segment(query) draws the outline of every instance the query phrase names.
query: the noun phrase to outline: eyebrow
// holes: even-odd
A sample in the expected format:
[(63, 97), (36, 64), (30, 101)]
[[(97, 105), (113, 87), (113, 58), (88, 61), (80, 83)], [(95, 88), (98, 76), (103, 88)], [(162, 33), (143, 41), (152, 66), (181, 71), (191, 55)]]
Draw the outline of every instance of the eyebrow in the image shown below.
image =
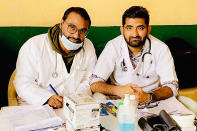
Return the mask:
[(139, 27), (145, 27), (147, 26), (141, 25), (136, 26)]
[(71, 23), (66, 23), (69, 25), (70, 25), (77, 26)]
[(124, 27), (134, 27), (131, 25), (127, 25)]
[[(145, 27), (147, 26), (141, 25), (136, 26), (139, 27)], [(134, 27), (131, 25), (126, 25), (126, 27)]]

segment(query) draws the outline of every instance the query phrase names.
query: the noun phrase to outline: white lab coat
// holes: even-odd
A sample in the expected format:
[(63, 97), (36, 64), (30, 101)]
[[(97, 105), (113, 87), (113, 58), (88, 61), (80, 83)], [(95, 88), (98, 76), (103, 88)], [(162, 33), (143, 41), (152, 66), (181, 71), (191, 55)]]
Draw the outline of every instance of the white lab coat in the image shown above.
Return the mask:
[[(150, 51), (152, 55), (145, 55), (144, 62), (143, 64), (142, 59), (142, 57), (144, 53), (148, 52), (149, 46), (149, 42), (150, 41), (146, 40), (144, 50), (137, 65), (136, 69), (134, 69), (130, 61), (129, 53), (127, 44), (125, 41), (124, 36), (120, 35), (107, 43), (107, 44), (100, 56), (93, 72), (93, 74), (97, 76), (99, 78), (93, 78), (91, 82), (92, 83), (98, 81), (99, 81), (100, 78), (106, 81), (112, 73), (116, 85), (124, 85), (130, 83), (136, 84), (137, 85), (141, 87), (146, 92), (150, 92), (157, 89), (159, 84), (159, 83), (164, 84), (165, 82), (174, 81), (172, 80), (178, 81), (177, 78), (174, 65), (173, 59), (171, 55), (170, 51), (166, 44), (162, 42), (156, 38), (150, 35), (149, 36), (149, 37), (151, 41), (151, 51)], [(122, 71), (121, 63), (124, 58), (125, 64), (126, 68), (127, 66), (127, 71)], [(176, 94), (177, 96), (177, 90), (178, 89), (173, 86), (169, 88), (171, 88), (175, 96)], [(152, 64), (150, 64), (151, 62), (152, 60)], [(149, 78), (146, 77), (148, 76)]]
[[(86, 38), (84, 42), (83, 48), (75, 56), (69, 73), (68, 73), (65, 65), (61, 55), (55, 52), (52, 48), (47, 34), (41, 34), (30, 39), (23, 45), (19, 52), (16, 67), (16, 74), (14, 82), (16, 89), (18, 95), (29, 104), (37, 105), (41, 105), (45, 103), (54, 93), (49, 86), (49, 84), (52, 84), (56, 90), (60, 95), (65, 95), (73, 93), (82, 94), (86, 94), (91, 95), (91, 91), (89, 85), (89, 78), (95, 65), (97, 60), (94, 47), (90, 40)], [(52, 77), (52, 73), (58, 72), (58, 77), (56, 78)]]

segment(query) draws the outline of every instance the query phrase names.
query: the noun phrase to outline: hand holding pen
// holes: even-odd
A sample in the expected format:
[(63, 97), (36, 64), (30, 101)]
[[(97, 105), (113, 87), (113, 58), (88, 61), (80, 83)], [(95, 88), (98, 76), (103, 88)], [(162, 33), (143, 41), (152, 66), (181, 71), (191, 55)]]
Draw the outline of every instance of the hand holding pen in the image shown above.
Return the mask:
[(58, 95), (58, 93), (57, 92), (51, 84), (49, 84), (49, 86), (55, 94), (56, 95), (54, 95), (49, 98), (47, 103), (50, 104), (48, 105), (56, 109), (58, 108), (62, 108), (63, 106), (63, 97)]

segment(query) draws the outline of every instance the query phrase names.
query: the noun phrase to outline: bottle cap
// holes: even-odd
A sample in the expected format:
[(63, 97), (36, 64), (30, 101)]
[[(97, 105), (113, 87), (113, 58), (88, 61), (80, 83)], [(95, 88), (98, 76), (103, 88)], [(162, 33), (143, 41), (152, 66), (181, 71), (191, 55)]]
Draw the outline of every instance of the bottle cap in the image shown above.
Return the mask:
[(129, 94), (125, 94), (124, 103), (124, 105), (129, 105), (130, 103), (130, 95)]
[(135, 95), (130, 95), (130, 100), (135, 100)]

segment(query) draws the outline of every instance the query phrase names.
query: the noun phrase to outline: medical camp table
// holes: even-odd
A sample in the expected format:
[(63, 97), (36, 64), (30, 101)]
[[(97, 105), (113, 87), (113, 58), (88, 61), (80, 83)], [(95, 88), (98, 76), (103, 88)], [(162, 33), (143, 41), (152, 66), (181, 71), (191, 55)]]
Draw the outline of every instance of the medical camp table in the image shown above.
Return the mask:
[[(194, 113), (189, 110), (174, 97), (171, 97), (171, 98), (164, 100), (160, 101), (160, 102), (158, 106), (159, 107), (151, 108), (148, 110), (146, 110), (146, 111), (157, 114), (159, 113), (161, 109), (165, 109), (167, 113), (172, 112), (170, 113), (174, 112), (174, 115), (171, 115), (177, 123), (181, 126), (182, 130), (183, 131), (195, 131), (196, 129), (196, 128), (193, 124), (194, 119), (195, 115)], [(100, 122), (102, 126), (109, 130), (114, 131), (118, 131), (118, 121), (116, 116), (115, 118), (112, 114), (108, 113), (110, 114), (106, 116), (100, 116)], [(62, 108), (60, 109), (54, 109), (55, 113), (64, 120), (65, 120), (64, 115), (64, 109)], [(141, 130), (137, 123), (136, 126), (135, 131), (141, 131)], [(0, 130), (5, 131), (7, 131), (2, 129), (1, 128), (1, 122), (0, 125)], [(0, 112), (0, 119), (1, 117), (1, 110)], [(139, 113), (141, 111), (138, 111), (138, 115)], [(140, 118), (137, 118), (137, 122), (138, 120)], [(114, 102), (113, 100), (110, 102)], [(190, 114), (191, 115), (188, 115), (186, 114)]]

